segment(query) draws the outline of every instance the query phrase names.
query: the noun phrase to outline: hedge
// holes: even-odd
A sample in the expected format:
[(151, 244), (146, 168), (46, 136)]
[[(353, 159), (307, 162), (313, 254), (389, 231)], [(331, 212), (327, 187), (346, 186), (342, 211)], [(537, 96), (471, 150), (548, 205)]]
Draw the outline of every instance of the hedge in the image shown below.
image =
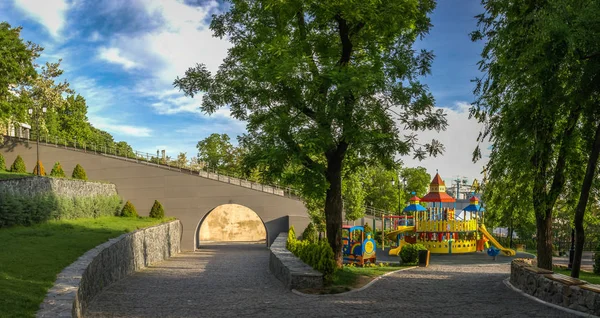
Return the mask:
[(81, 165), (77, 164), (74, 169), (72, 173), (72, 177), (73, 179), (77, 179), (87, 181), (87, 176), (85, 171)]
[(295, 232), (293, 227), (291, 227), (288, 233), (288, 240), (286, 244), (287, 249), (309, 266), (323, 274), (324, 283), (330, 284), (333, 280), (336, 269), (337, 269), (333, 251), (329, 244), (325, 241), (315, 242), (304, 240), (297, 240), (295, 236)]
[(0, 227), (4, 227), (18, 225), (30, 225), (50, 220), (70, 219), (81, 218), (93, 218), (103, 216), (111, 216), (116, 215), (119, 210), (121, 203), (119, 195), (109, 196), (75, 197), (76, 198), (63, 197), (52, 194), (43, 194), (32, 196), (17, 196), (5, 193), (0, 193)]
[(60, 162), (56, 162), (53, 167), (51, 171), (50, 176), (55, 177), (62, 178), (66, 177), (61, 165)]
[(6, 169), (5, 159), (1, 153), (0, 154), (0, 171), (5, 171)]
[(165, 215), (163, 206), (162, 205), (158, 200), (155, 200), (153, 205), (149, 214), (149, 217), (154, 218), (160, 219), (164, 218)]
[(403, 264), (413, 264), (418, 262), (418, 254), (420, 250), (426, 250), (425, 246), (421, 244), (408, 244), (402, 248), (399, 255), (401, 259)]
[(127, 201), (123, 207), (121, 211), (120, 216), (125, 217), (138, 217), (138, 214), (133, 204), (129, 201)]
[(34, 175), (38, 175), (38, 166), (40, 169), (40, 176), (46, 176), (46, 173), (43, 165), (41, 161), (37, 161), (37, 163), (35, 167), (34, 168), (33, 173)]
[(312, 242), (317, 242), (318, 240), (318, 234), (315, 227), (312, 222), (310, 222), (305, 229), (302, 234), (302, 239), (305, 240)]
[(26, 167), (24, 162), (21, 156), (19, 155), (18, 154), (11, 166), (10, 171), (10, 172), (23, 173), (27, 173)]

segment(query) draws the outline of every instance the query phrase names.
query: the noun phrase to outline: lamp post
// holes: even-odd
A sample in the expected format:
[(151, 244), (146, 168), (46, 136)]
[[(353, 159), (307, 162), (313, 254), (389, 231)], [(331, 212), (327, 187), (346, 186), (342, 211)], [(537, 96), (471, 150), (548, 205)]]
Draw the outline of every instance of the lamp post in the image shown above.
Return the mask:
[[(40, 117), (39, 111), (34, 111), (34, 109), (29, 107), (28, 111), (29, 115), (34, 116), (35, 116), (37, 129), (36, 138), (36, 154), (37, 158), (36, 162), (37, 170), (37, 175), (41, 177), (41, 167), (38, 166), (40, 161), (39, 156), (40, 131), (39, 121), (39, 117)], [(46, 113), (47, 109), (46, 107), (42, 107), (42, 114)]]
[(571, 245), (569, 253), (569, 261), (567, 270), (568, 269), (572, 269), (572, 265), (574, 260), (575, 244), (575, 232), (574, 228), (572, 228), (571, 237)]
[[(401, 196), (401, 182), (404, 189), (406, 188), (406, 179), (404, 178), (403, 177), (400, 181), (400, 177), (398, 177), (398, 200), (397, 211), (397, 215), (400, 215), (400, 209), (402, 197)], [(395, 181), (393, 177), (391, 180), (392, 187), (393, 186), (395, 185)]]

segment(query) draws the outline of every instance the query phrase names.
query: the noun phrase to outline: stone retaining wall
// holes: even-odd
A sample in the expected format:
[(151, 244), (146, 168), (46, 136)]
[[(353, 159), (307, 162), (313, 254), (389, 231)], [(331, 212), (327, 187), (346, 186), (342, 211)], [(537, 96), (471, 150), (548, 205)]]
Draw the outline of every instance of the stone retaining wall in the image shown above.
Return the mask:
[(180, 252), (182, 226), (181, 221), (177, 220), (122, 235), (98, 246), (87, 252), (76, 261), (63, 270), (58, 276), (53, 287), (49, 290), (36, 315), (38, 317), (83, 317), (90, 301), (105, 288), (111, 284), (129, 275), (154, 263), (168, 258)]
[(270, 247), (270, 253), (269, 268), (272, 273), (290, 289), (317, 288), (321, 288), (323, 285), (323, 276), (322, 274), (303, 262), (295, 256), (286, 248), (287, 232), (281, 232)]
[(600, 315), (600, 285), (595, 285), (591, 284), (545, 270), (533, 266), (531, 260), (520, 259), (512, 260), (510, 281), (512, 285), (526, 293), (544, 301), (564, 307), (593, 315)]
[(110, 196), (118, 194), (115, 184), (91, 182), (80, 180), (31, 176), (22, 178), (4, 180), (0, 181), (0, 193), (5, 193), (13, 195), (28, 196), (28, 197), (43, 194), (52, 193), (64, 197), (71, 197)]

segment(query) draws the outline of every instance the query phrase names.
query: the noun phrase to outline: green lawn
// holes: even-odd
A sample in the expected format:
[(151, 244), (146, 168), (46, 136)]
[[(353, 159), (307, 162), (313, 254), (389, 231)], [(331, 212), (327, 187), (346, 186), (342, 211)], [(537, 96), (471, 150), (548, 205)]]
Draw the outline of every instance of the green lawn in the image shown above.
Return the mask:
[(6, 171), (0, 169), (0, 180), (12, 179), (16, 178), (20, 178), (24, 177), (33, 176), (33, 174), (27, 173), (14, 173)]
[[(579, 279), (586, 281), (589, 283), (594, 284), (600, 284), (600, 275), (589, 272), (584, 271), (580, 271), (580, 275)], [(554, 271), (556, 273), (558, 273), (569, 276), (571, 275), (571, 271), (566, 269), (556, 268), (555, 266)]]
[(16, 227), (0, 229), (0, 240), (2, 247), (0, 251), (0, 317), (30, 317), (34, 315), (48, 290), (53, 285), (57, 274), (87, 251), (109, 239), (137, 229), (151, 226), (166, 221), (157, 219), (141, 218), (104, 217), (95, 219), (83, 219), (59, 221), (53, 221), (28, 227)]

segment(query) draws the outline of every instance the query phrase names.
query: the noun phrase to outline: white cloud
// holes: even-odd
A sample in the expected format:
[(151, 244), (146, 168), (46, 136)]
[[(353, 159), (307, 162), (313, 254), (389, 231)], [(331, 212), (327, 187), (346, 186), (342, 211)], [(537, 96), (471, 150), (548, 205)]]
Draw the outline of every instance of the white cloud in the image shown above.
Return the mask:
[(69, 8), (69, 5), (66, 0), (45, 0), (41, 1), (37, 0), (16, 0), (15, 3), (17, 8), (18, 8), (25, 12), (31, 19), (35, 20), (45, 27), (52, 36), (53, 37), (58, 37), (65, 23), (66, 17), (66, 12)]
[(108, 48), (104, 47), (100, 47), (98, 51), (98, 57), (101, 59), (110, 63), (122, 65), (126, 69), (131, 69), (139, 66), (138, 64), (130, 59), (124, 56), (119, 48), (114, 47)]
[(152, 132), (150, 128), (117, 123), (113, 119), (97, 116), (90, 116), (89, 120), (92, 125), (97, 128), (113, 133), (134, 137), (150, 137)]
[(95, 31), (94, 30), (88, 39), (88, 41), (93, 42), (97, 42), (103, 39), (99, 32)]
[(481, 172), (488, 160), (489, 152), (488, 147), (490, 143), (485, 143), (480, 146), (482, 151), (482, 158), (476, 163), (472, 163), (472, 154), (477, 144), (476, 138), (483, 126), (474, 119), (469, 119), (469, 104), (465, 102), (456, 102), (453, 108), (443, 108), (447, 114), (448, 126), (446, 131), (439, 132), (433, 131), (418, 132), (419, 143), (426, 143), (435, 138), (445, 146), (445, 153), (441, 156), (433, 158), (427, 158), (422, 161), (412, 158), (412, 154), (402, 157), (405, 166), (411, 167), (422, 166), (433, 176), (438, 168), (441, 177), (448, 183), (452, 179), (458, 176), (462, 177), (465, 176), (471, 181), (475, 178), (481, 180), (482, 176)]

